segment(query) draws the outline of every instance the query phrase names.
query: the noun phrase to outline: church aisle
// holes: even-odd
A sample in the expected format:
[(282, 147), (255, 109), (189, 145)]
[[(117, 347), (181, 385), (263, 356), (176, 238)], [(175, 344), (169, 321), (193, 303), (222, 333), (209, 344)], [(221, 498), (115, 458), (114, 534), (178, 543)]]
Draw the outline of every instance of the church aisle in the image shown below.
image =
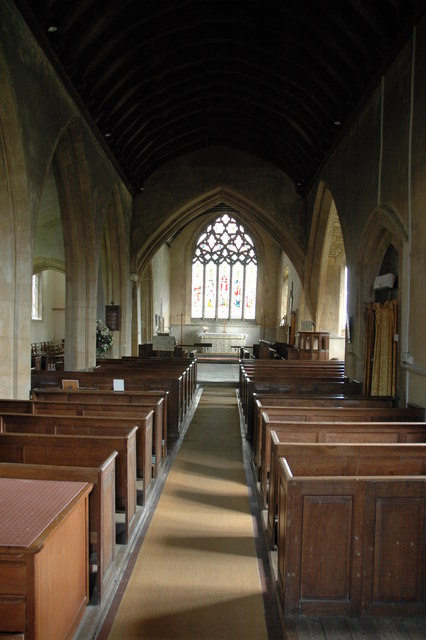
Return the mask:
[(234, 384), (225, 385), (206, 384), (191, 423), (171, 468), (147, 533), (110, 629), (107, 621), (98, 636), (99, 640), (146, 639), (229, 640), (268, 640), (263, 594), (253, 530), (253, 522), (243, 460), (239, 416)]

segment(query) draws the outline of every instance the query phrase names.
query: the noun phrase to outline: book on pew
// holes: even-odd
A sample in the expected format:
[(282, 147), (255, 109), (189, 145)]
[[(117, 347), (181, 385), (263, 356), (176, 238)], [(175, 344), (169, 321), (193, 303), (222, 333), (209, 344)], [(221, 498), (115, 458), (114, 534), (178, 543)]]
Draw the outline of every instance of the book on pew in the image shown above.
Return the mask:
[(69, 390), (75, 390), (79, 389), (79, 380), (77, 379), (63, 379), (62, 382), (62, 389)]

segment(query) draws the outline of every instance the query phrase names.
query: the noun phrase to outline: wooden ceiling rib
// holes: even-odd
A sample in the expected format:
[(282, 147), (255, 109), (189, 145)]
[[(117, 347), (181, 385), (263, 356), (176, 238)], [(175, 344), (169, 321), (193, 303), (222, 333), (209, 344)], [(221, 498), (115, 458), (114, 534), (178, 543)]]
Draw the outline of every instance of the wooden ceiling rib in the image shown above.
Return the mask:
[[(16, 4), (46, 50), (51, 51), (102, 135), (108, 134), (108, 146), (132, 189), (137, 192), (152, 173), (165, 162), (182, 154), (214, 144), (221, 144), (252, 153), (274, 164), (292, 179), (303, 194), (338, 138), (341, 129), (337, 123), (345, 124), (425, 12), (426, 0), (250, 0), (78, 0), (16, 0)], [(54, 33), (47, 33), (51, 24), (58, 28)]]

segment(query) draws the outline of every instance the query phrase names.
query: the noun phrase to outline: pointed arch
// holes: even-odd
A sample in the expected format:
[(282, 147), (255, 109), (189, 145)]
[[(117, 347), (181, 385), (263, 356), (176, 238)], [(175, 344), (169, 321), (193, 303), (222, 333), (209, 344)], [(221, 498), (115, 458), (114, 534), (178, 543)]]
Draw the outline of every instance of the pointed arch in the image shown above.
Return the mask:
[[(374, 300), (373, 288), (374, 280), (379, 273), (382, 262), (389, 245), (393, 245), (400, 256), (404, 258), (406, 254), (408, 239), (408, 232), (397, 213), (390, 207), (383, 206), (373, 210), (367, 221), (360, 240), (358, 258), (358, 268), (361, 279), (360, 296), (363, 303)], [(402, 271), (399, 278), (401, 283), (403, 275)]]
[(334, 199), (331, 192), (322, 181), (319, 185), (315, 202), (309, 239), (306, 266), (306, 304), (317, 330), (330, 332), (330, 356), (345, 359), (346, 293), (346, 257), (344, 241), (338, 213)]
[[(280, 223), (264, 209), (240, 193), (228, 187), (219, 186), (188, 201), (184, 205), (169, 213), (163, 223), (159, 225), (156, 231), (142, 246), (137, 248), (137, 264), (138, 272), (141, 273), (143, 269), (163, 244), (173, 239), (180, 231), (185, 226), (215, 207), (221, 205), (228, 206), (240, 212), (242, 221), (246, 224), (252, 221), (259, 225), (277, 241), (290, 258), (300, 276), (303, 275), (305, 258), (303, 252), (294, 241), (294, 238), (288, 229)], [(164, 219), (164, 215), (159, 215), (159, 220)]]

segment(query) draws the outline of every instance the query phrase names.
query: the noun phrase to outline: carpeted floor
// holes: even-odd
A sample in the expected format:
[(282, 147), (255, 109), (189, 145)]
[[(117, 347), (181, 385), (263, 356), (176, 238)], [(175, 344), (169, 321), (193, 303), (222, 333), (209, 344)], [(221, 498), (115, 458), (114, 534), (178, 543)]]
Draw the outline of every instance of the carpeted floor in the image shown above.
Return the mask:
[(122, 599), (109, 636), (109, 640), (157, 639), (214, 640), (267, 640), (268, 636), (253, 533), (253, 527), (243, 461), (238, 410), (234, 387), (206, 385), (196, 411), (169, 474)]

